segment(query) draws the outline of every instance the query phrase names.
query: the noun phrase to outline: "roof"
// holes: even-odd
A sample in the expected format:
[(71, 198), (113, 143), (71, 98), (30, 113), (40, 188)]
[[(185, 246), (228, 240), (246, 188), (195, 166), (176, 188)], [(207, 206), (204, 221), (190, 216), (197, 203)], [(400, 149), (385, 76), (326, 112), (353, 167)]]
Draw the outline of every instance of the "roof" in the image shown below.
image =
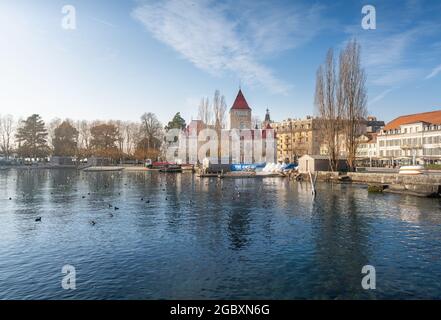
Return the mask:
[(251, 108), (249, 107), (247, 102), (240, 88), (239, 91), (231, 109), (232, 110), (251, 110)]
[(270, 123), (271, 121), (269, 110), (268, 108), (266, 109), (265, 122)]
[(262, 128), (262, 138), (265, 139), (266, 139), (267, 131), (272, 130), (273, 130), (272, 135), (273, 133), (273, 138), (276, 139), (277, 139), (277, 134), (275, 130), (273, 129), (269, 123), (268, 122), (263, 130)]
[(409, 124), (419, 122), (424, 122), (432, 124), (441, 124), (441, 110), (436, 111), (428, 112), (421, 113), (401, 116), (393, 120), (387, 124), (384, 128), (384, 130), (398, 129), (401, 125)]

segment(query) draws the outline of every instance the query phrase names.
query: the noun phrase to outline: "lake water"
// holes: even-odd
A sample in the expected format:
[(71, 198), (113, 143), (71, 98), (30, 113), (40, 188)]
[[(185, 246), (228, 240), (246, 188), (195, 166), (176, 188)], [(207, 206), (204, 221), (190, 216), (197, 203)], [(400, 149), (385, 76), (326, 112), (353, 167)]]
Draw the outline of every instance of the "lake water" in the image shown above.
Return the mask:
[[(318, 183), (316, 199), (312, 198), (309, 184), (289, 182), (285, 179), (200, 179), (190, 174), (161, 174), (153, 172), (89, 173), (72, 170), (2, 170), (0, 174), (0, 299), (295, 299), (299, 298), (324, 299), (441, 298), (441, 200), (388, 194), (368, 194), (364, 186)], [(361, 285), (363, 265), (373, 265), (376, 270), (376, 290), (364, 290)], [(76, 290), (64, 290), (61, 285), (63, 266), (69, 264), (76, 268)], [(34, 221), (41, 216), (42, 222)]]

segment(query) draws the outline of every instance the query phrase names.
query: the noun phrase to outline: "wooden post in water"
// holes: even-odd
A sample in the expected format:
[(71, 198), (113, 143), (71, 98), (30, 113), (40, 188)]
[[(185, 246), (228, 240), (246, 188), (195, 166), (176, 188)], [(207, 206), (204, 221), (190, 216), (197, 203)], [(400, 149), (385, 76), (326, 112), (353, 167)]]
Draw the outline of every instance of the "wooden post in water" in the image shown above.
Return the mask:
[(309, 175), (311, 184), (312, 191), (312, 195), (315, 196), (316, 194), (315, 186), (316, 178), (314, 180), (311, 173), (308, 169), (308, 171)]

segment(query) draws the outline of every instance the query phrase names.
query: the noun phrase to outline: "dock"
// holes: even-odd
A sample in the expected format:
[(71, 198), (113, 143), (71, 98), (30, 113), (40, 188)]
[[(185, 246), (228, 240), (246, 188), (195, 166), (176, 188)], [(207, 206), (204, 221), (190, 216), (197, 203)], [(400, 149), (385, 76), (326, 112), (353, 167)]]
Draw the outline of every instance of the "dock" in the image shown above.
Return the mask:
[(254, 178), (265, 178), (286, 177), (286, 175), (278, 173), (259, 173), (253, 172), (230, 172), (226, 173), (203, 173), (197, 174), (197, 177), (204, 178), (211, 178), (216, 177), (221, 179), (226, 178), (234, 178), (238, 179), (245, 178), (243, 179)]
[(124, 170), (124, 167), (108, 166), (93, 166), (83, 169), (83, 171), (88, 172), (115, 172)]

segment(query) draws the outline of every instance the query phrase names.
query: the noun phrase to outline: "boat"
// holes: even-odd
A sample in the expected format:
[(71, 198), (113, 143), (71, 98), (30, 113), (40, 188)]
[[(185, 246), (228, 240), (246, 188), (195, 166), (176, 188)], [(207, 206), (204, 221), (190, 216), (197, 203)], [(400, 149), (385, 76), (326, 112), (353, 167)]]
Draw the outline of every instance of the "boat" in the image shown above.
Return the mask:
[(163, 168), (160, 169), (159, 172), (164, 173), (177, 173), (182, 172), (182, 168), (181, 165), (168, 165)]
[(160, 171), (160, 170), (165, 168), (171, 164), (168, 162), (153, 162), (147, 166), (147, 170), (150, 171)]
[(418, 175), (423, 174), (425, 173), (425, 169), (423, 166), (419, 165), (411, 165), (409, 166), (403, 166), (399, 168), (399, 174), (402, 175)]

